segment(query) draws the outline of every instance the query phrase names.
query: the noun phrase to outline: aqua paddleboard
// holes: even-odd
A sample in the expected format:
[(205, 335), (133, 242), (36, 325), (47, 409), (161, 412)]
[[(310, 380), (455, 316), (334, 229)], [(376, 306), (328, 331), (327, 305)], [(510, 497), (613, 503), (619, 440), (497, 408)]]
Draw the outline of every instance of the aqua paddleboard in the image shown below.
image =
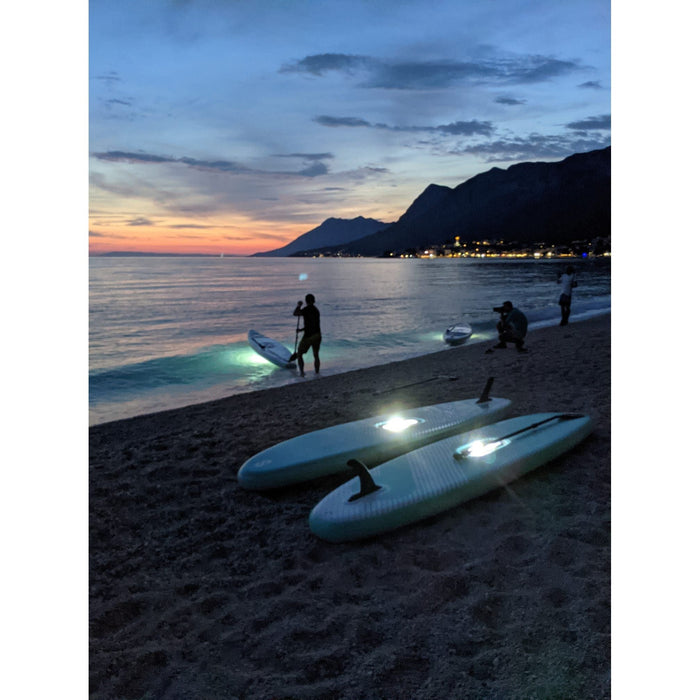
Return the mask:
[(510, 411), (511, 402), (507, 399), (487, 397), (491, 383), (490, 379), (481, 397), (432, 405), (376, 416), (307, 433), (277, 444), (253, 456), (242, 465), (238, 472), (238, 483), (246, 489), (261, 490), (279, 487), (345, 471), (348, 460), (353, 457), (361, 459), (370, 467), (398, 455), (439, 439), (501, 419)]
[(512, 418), (445, 439), (397, 457), (378, 466), (369, 473), (359, 461), (351, 460), (350, 465), (358, 475), (329, 494), (314, 507), (309, 516), (310, 529), (320, 538), (333, 542), (352, 541), (383, 533), (439, 513), (501, 486), (558, 457), (574, 447), (592, 431), (592, 423), (590, 417), (579, 414), (543, 413)]
[(288, 360), (293, 353), (285, 346), (281, 343), (265, 336), (254, 330), (250, 330), (248, 334), (249, 344), (254, 351), (272, 363), (282, 368), (295, 368), (295, 363)]

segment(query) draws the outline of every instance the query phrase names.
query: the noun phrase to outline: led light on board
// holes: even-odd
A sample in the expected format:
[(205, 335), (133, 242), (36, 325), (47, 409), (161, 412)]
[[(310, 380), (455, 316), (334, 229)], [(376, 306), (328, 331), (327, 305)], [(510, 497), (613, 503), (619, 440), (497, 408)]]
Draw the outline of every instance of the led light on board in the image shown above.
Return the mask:
[(423, 422), (421, 419), (409, 418), (403, 418), (399, 416), (395, 416), (386, 421), (378, 423), (375, 427), (381, 428), (388, 431), (396, 433), (401, 432), (418, 423)]
[(480, 457), (486, 456), (509, 444), (511, 440), (496, 440), (486, 442), (480, 441), (476, 441), (460, 447), (456, 450), (455, 457), (459, 458)]

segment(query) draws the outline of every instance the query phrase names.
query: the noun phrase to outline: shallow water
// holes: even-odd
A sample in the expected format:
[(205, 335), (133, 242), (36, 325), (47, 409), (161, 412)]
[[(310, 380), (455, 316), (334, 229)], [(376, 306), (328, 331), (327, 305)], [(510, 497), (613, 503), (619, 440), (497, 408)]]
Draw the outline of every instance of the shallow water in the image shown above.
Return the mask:
[(294, 371), (277, 368), (256, 354), (247, 343), (247, 332), (253, 328), (294, 349), (297, 322), (291, 310), (309, 292), (315, 294), (322, 321), (322, 374), (332, 374), (448, 349), (441, 335), (450, 324), (466, 321), (475, 329), (469, 344), (493, 338), (498, 317), (491, 309), (508, 299), (527, 314), (531, 328), (559, 323), (557, 274), (573, 263), (577, 269), (578, 286), (573, 298), (571, 322), (610, 311), (610, 259), (575, 260), (369, 259), (118, 257), (90, 258), (90, 423), (94, 424), (301, 380)]

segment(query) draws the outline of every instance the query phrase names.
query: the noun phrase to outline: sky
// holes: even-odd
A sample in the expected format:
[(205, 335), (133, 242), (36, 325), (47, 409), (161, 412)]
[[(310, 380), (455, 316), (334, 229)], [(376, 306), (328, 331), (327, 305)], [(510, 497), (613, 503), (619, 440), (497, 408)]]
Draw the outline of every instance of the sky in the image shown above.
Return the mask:
[(396, 220), (430, 183), (453, 187), (483, 171), (531, 160), (550, 161), (611, 145), (610, 4), (607, 0), (230, 0), (91, 0), (89, 7), (89, 239), (91, 254), (117, 250), (245, 255), (281, 247), (330, 218), (370, 217), (388, 223)]

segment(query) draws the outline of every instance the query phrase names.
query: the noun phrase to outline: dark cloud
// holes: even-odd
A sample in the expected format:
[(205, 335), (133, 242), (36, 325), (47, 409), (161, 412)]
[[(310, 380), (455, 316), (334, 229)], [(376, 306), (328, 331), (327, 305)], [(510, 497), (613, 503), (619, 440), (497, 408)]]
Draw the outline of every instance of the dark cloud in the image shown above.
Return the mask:
[(328, 168), (325, 164), (320, 162), (316, 162), (309, 166), (294, 174), (302, 175), (308, 177), (315, 177), (325, 175), (329, 172)]
[(474, 135), (492, 135), (494, 128), (491, 122), (481, 122), (476, 120), (455, 122), (436, 126), (393, 126), (381, 123), (371, 123), (364, 119), (353, 117), (334, 117), (326, 115), (322, 115), (314, 118), (314, 121), (324, 126), (333, 127), (348, 127), (355, 128), (359, 127), (400, 132), (438, 132), (453, 135), (469, 136)]
[(578, 87), (584, 89), (594, 89), (599, 90), (603, 89), (601, 85), (600, 81), (586, 81), (586, 82), (579, 84)]
[(206, 161), (187, 157), (183, 157), (176, 160), (175, 162), (183, 163), (194, 168), (229, 173), (250, 173), (251, 169), (234, 162), (222, 160), (212, 161)]
[(607, 114), (587, 118), (583, 120), (566, 124), (567, 128), (579, 131), (602, 130), (611, 130), (611, 115)]
[(351, 117), (334, 117), (326, 115), (322, 115), (314, 118), (314, 121), (324, 126), (331, 127), (372, 127), (371, 123), (362, 119)]
[(479, 134), (487, 136), (493, 134), (494, 128), (491, 122), (480, 122), (476, 120), (472, 120), (467, 122), (461, 121), (435, 127), (429, 130), (445, 133), (452, 135), (470, 136)]
[(328, 174), (328, 167), (320, 161), (334, 157), (328, 153), (310, 154), (291, 154), (276, 157), (291, 157), (303, 159), (311, 164), (298, 171), (288, 172), (265, 171), (252, 169), (235, 162), (224, 160), (215, 160), (211, 161), (186, 157), (163, 156), (139, 152), (117, 151), (101, 152), (91, 154), (99, 160), (115, 162), (127, 162), (139, 164), (181, 164), (195, 169), (230, 174), (285, 175), (296, 175), (306, 177), (313, 177)]
[(149, 219), (144, 217), (138, 217), (127, 222), (127, 226), (152, 226), (153, 222)]
[(543, 82), (559, 76), (571, 73), (579, 69), (578, 64), (572, 61), (562, 61), (557, 59), (541, 56), (531, 56), (521, 60), (508, 61), (504, 67), (504, 77), (508, 82), (525, 83)]
[(508, 97), (502, 96), (503, 97), (498, 97), (493, 101), (496, 103), (510, 106), (514, 106), (526, 104), (526, 101)]
[(389, 64), (377, 64), (372, 76), (365, 83), (365, 87), (392, 89), (431, 89), (448, 87), (464, 80), (474, 80), (481, 81), (488, 78), (495, 77), (496, 72), (491, 66), (482, 63), (442, 61), (438, 62), (409, 62)]
[(299, 158), (310, 161), (314, 161), (325, 160), (334, 158), (334, 155), (330, 153), (292, 153), (290, 154), (277, 154), (276, 158), (277, 157), (286, 158)]
[(108, 152), (94, 153), (92, 155), (99, 160), (115, 162), (122, 162), (161, 163), (176, 162), (176, 158), (159, 156), (150, 154), (119, 151), (106, 151)]
[(194, 224), (176, 224), (168, 227), (168, 228), (173, 229), (206, 229), (217, 228), (213, 226)]
[(466, 146), (454, 152), (461, 154), (470, 154), (482, 157), (485, 162), (516, 162), (540, 159), (560, 159), (579, 152), (585, 152), (610, 146), (610, 138), (584, 138), (568, 136), (556, 136), (537, 134), (532, 134), (527, 137), (519, 138), (503, 139)]
[(316, 76), (320, 76), (330, 71), (337, 71), (341, 72), (352, 73), (359, 69), (365, 68), (372, 65), (373, 59), (368, 57), (353, 55), (329, 53), (308, 56), (294, 63), (283, 66), (279, 72), (302, 73), (308, 73)]
[(545, 56), (536, 55), (497, 60), (488, 59), (471, 61), (387, 61), (369, 57), (341, 54), (319, 54), (309, 56), (281, 68), (281, 72), (307, 73), (318, 77), (330, 72), (338, 72), (353, 75), (361, 70), (366, 76), (361, 85), (370, 88), (417, 90), (446, 88), (461, 82), (479, 83), (484, 82), (498, 82), (519, 84), (541, 82), (579, 70), (579, 65), (573, 61), (565, 61)]
[(95, 76), (94, 75), (92, 79), (106, 83), (112, 83), (122, 81), (118, 74), (112, 71), (108, 73), (100, 75)]

